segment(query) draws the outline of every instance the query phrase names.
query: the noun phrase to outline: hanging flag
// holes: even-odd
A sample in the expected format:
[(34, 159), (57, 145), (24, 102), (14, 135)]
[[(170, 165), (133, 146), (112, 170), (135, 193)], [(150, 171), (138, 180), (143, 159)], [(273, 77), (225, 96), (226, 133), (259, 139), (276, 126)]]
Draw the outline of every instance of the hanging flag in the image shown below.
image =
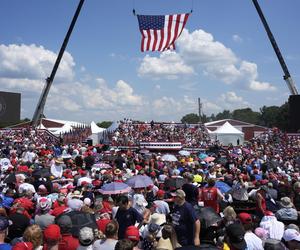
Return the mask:
[(141, 48), (141, 52), (148, 51), (163, 51), (169, 49), (175, 49), (175, 41), (180, 35), (188, 19), (189, 14), (178, 14), (174, 15), (137, 15), (140, 30), (142, 35)]

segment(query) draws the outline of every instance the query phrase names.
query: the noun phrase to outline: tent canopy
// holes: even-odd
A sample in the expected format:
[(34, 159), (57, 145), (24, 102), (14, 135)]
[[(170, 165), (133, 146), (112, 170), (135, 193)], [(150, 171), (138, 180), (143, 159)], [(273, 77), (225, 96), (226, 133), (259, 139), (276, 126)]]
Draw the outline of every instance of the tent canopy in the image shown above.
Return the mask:
[(238, 134), (243, 135), (244, 133), (234, 127), (228, 122), (224, 123), (221, 127), (211, 133), (220, 134)]
[(91, 128), (92, 134), (100, 133), (104, 131), (106, 129), (99, 127), (93, 120), (91, 123)]
[(219, 141), (222, 145), (230, 145), (228, 144), (236, 145), (243, 144), (244, 140), (244, 133), (234, 127), (228, 122), (227, 122), (224, 124), (219, 128), (211, 133), (210, 134), (210, 135), (215, 137), (215, 139)]
[(54, 132), (53, 133), (53, 134), (58, 135), (61, 133), (63, 134), (64, 133), (69, 132), (73, 129), (70, 123), (66, 123), (65, 125)]

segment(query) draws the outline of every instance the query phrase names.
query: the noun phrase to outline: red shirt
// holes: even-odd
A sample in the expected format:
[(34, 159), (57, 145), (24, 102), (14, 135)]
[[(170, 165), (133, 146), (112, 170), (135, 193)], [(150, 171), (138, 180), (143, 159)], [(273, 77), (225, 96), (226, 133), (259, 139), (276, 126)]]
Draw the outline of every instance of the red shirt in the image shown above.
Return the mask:
[(79, 245), (79, 240), (71, 235), (72, 234), (63, 234), (62, 237), (61, 241), (59, 243), (59, 250), (76, 250)]
[(212, 207), (218, 214), (219, 212), (218, 193), (218, 192), (216, 187), (210, 187), (212, 188), (207, 187), (202, 189), (202, 194), (201, 198), (204, 203), (204, 206)]

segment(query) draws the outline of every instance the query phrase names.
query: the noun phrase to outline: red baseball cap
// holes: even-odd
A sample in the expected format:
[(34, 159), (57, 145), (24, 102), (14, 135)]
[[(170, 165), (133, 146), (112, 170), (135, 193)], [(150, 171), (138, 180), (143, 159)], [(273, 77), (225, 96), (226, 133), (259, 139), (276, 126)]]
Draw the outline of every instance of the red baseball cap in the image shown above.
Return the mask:
[(157, 196), (160, 197), (164, 197), (165, 193), (165, 191), (163, 190), (158, 190), (157, 192)]
[(59, 226), (55, 224), (52, 224), (48, 226), (44, 231), (44, 238), (47, 240), (51, 240), (55, 241), (60, 239), (61, 237), (61, 233), (60, 228)]
[(112, 221), (109, 219), (99, 219), (101, 220), (97, 220), (97, 223), (96, 221), (99, 230), (103, 233), (105, 233), (106, 225), (110, 222)]
[(140, 239), (139, 229), (137, 227), (133, 226), (129, 226), (129, 228), (128, 226), (125, 232), (125, 238), (132, 241), (139, 241)]
[(240, 213), (238, 216), (242, 224), (247, 224), (252, 223), (252, 218), (250, 214), (248, 213), (242, 212), (244, 213)]

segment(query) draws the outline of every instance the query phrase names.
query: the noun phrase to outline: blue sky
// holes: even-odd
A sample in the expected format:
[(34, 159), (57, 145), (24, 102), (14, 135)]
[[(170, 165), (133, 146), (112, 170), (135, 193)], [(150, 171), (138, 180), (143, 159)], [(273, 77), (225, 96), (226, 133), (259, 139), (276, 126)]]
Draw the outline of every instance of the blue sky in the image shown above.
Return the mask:
[[(136, 18), (132, 14), (133, 3), (138, 14), (167, 14), (184, 13), (191, 10), (192, 0), (86, 0), (71, 37), (64, 57), (53, 84), (45, 109), (46, 116), (51, 118), (84, 121), (118, 120), (127, 117), (140, 120), (179, 121), (183, 115), (197, 111), (197, 98), (200, 97), (203, 103), (203, 112), (208, 115), (227, 109), (250, 107), (256, 111), (264, 105), (281, 105), (288, 99), (289, 91), (282, 78), (283, 73), (251, 0), (194, 0), (194, 7), (185, 29), (177, 43), (177, 51), (140, 53), (140, 35)], [(55, 59), (79, 1), (72, 0), (3, 0), (0, 4), (0, 90), (18, 92), (22, 93), (22, 116), (31, 118), (44, 84), (44, 79), (50, 75)], [(296, 0), (281, 0), (275, 1), (259, 0), (260, 4), (281, 50), (296, 85), (300, 87), (300, 52), (299, 17), (300, 2)]]

